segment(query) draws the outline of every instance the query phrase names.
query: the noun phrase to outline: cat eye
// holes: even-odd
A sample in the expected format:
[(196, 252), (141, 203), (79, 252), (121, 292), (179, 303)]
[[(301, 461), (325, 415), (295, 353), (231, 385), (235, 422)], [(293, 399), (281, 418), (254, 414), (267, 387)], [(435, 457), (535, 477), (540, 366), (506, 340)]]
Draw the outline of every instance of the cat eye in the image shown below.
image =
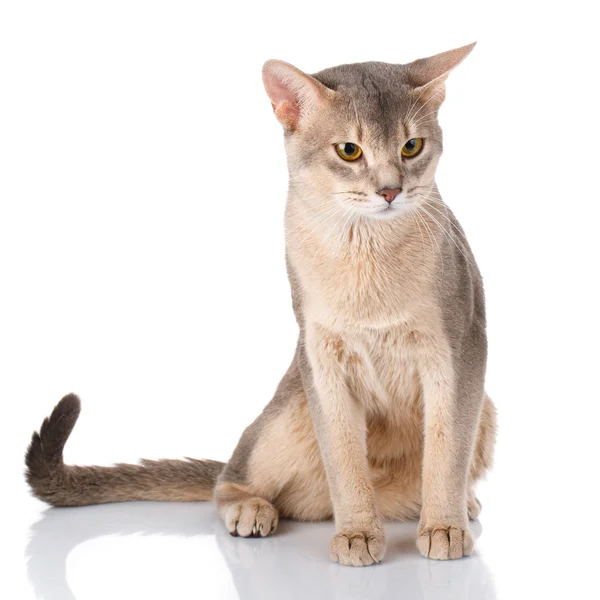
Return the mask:
[(423, 138), (414, 138), (410, 140), (402, 147), (401, 152), (402, 156), (409, 158), (415, 157), (421, 152), (424, 142)]
[(343, 159), (347, 161), (354, 161), (360, 158), (362, 154), (362, 149), (357, 145), (353, 143), (347, 142), (343, 142), (345, 143), (340, 143), (335, 146), (337, 152), (339, 156)]

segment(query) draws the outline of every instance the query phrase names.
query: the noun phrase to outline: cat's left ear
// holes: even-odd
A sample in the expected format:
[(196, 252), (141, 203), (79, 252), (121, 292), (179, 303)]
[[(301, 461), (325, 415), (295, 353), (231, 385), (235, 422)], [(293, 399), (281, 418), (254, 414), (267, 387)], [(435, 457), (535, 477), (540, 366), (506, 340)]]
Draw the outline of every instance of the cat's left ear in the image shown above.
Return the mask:
[(304, 73), (295, 67), (285, 62), (277, 60), (268, 60), (263, 67), (263, 80), (266, 91), (270, 99), (276, 117), (287, 130), (293, 131), (299, 128), (304, 120), (317, 109), (331, 101), (335, 93), (312, 77)]
[(439, 106), (445, 98), (445, 82), (450, 72), (468, 56), (476, 44), (474, 43), (426, 58), (420, 59), (406, 65), (408, 81), (424, 101), (431, 102), (432, 106)]

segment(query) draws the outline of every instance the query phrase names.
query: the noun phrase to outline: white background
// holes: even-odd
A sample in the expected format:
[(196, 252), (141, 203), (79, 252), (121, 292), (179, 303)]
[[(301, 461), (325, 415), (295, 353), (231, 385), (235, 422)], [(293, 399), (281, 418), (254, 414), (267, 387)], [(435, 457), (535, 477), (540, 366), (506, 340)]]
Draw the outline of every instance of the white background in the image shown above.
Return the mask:
[[(590, 3), (570, 2), (557, 11), (555, 3), (257, 2), (206, 5), (199, 2), (2, 2), (0, 10), (0, 361), (2, 509), (2, 597), (39, 598), (67, 598), (65, 580), (76, 598), (302, 598), (293, 538), (315, 531), (315, 542), (302, 538), (322, 570), (338, 597), (475, 598), (590, 597), (598, 534), (594, 490), (598, 469), (598, 214), (597, 29)], [(82, 397), (84, 411), (66, 449), (66, 461), (84, 464), (189, 455), (227, 460), (241, 432), (267, 403), (292, 357), (296, 334), (284, 264), (283, 221), (287, 174), (281, 132), (262, 87), (260, 69), (266, 58), (281, 58), (310, 73), (336, 64), (368, 60), (404, 62), (476, 41), (480, 44), (449, 79), (447, 100), (441, 112), (446, 148), (437, 176), (440, 190), (463, 224), (483, 273), (487, 292), (490, 348), (487, 387), (500, 412), (496, 467), (479, 493), (484, 506), (478, 556), (447, 567), (414, 557), (411, 542), (403, 552), (388, 550), (387, 570), (330, 570), (326, 551), (331, 525), (291, 529), (262, 552), (255, 542), (225, 538), (210, 506), (136, 506), (51, 512), (31, 531), (45, 506), (29, 497), (22, 476), (22, 456), (31, 434), (63, 394), (73, 391)], [(486, 594), (467, 583), (474, 564)], [(28, 575), (24, 549), (31, 534), (32, 542)], [(417, 572), (422, 585), (413, 588), (408, 580)], [(179, 533), (168, 530), (172, 519), (180, 524)]]

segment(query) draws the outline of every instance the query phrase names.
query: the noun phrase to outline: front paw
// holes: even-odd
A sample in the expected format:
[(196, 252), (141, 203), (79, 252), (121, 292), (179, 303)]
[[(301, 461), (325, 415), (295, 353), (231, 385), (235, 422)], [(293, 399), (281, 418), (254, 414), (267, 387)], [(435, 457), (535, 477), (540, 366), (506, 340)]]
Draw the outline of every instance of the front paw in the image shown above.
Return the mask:
[(448, 525), (444, 524), (428, 525), (420, 524), (418, 530), (418, 536), (416, 542), (417, 547), (422, 555), (431, 559), (444, 560), (461, 558), (470, 555), (473, 549), (473, 537), (467, 525)]
[(383, 557), (385, 552), (385, 538), (382, 530), (374, 530), (372, 531), (361, 531), (343, 532), (339, 533), (332, 538), (329, 549), (331, 558), (334, 562), (338, 562), (343, 565), (354, 566), (367, 566), (380, 561)]

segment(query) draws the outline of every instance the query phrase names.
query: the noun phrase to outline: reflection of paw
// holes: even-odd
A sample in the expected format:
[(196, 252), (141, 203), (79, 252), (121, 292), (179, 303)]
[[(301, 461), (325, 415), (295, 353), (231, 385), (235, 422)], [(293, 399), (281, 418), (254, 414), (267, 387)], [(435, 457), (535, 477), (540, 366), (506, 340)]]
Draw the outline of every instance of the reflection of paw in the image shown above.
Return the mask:
[(338, 533), (331, 541), (329, 550), (331, 559), (343, 565), (356, 566), (367, 566), (376, 562), (380, 562), (385, 552), (385, 541), (383, 533), (381, 530), (370, 532), (350, 532)]
[(470, 555), (473, 549), (473, 538), (468, 526), (463, 527), (450, 525), (446, 526), (443, 525), (431, 527), (419, 525), (418, 534), (416, 545), (422, 555), (429, 558), (441, 560), (455, 559)]
[(482, 506), (479, 500), (473, 495), (471, 495), (468, 500), (467, 504), (468, 508), (468, 516), (470, 520), (476, 520), (479, 516), (481, 512)]
[(253, 497), (238, 502), (234, 502), (227, 508), (224, 521), (228, 530), (231, 535), (245, 537), (264, 537), (270, 535), (276, 530), (278, 522), (278, 513), (274, 506), (267, 501), (258, 497)]

